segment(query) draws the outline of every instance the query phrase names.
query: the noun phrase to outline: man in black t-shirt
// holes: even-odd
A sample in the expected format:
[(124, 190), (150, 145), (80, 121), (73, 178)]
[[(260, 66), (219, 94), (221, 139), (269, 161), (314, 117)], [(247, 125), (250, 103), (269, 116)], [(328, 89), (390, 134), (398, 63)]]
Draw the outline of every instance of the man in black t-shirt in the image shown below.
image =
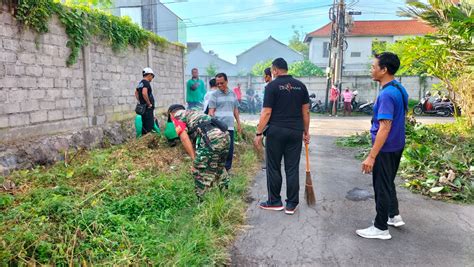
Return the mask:
[(285, 214), (293, 215), (299, 202), (299, 165), (303, 139), (308, 144), (310, 140), (309, 131), (309, 96), (306, 86), (298, 80), (287, 74), (288, 70), (288, 66), (286, 62), (283, 58), (277, 58), (272, 63), (272, 74), (276, 78), (265, 87), (265, 91), (263, 107), (254, 142), (257, 147), (261, 146), (263, 132), (266, 127), (266, 152), (268, 200), (264, 202), (260, 203), (259, 207), (267, 210), (284, 210), (280, 194), (282, 184), (281, 165), (282, 158), (284, 158), (287, 188), (287, 198), (286, 203)]
[(155, 77), (154, 73), (152, 69), (147, 67), (143, 69), (142, 74), (143, 74), (143, 78), (138, 85), (135, 91), (135, 96), (137, 100), (142, 104), (146, 104), (147, 108), (145, 112), (142, 116), (142, 120), (143, 124), (142, 133), (143, 135), (152, 131), (154, 124), (154, 114), (155, 102), (154, 97), (152, 91), (151, 82)]

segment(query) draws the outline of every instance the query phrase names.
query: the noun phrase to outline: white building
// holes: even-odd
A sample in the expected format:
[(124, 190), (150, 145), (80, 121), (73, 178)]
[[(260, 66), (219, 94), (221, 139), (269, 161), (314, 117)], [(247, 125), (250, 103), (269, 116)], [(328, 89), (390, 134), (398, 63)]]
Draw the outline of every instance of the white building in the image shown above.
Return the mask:
[(206, 75), (206, 70), (211, 64), (215, 66), (218, 72), (223, 72), (230, 76), (234, 76), (238, 74), (237, 67), (233, 64), (220, 58), (212, 51), (207, 52), (202, 49), (201, 43), (197, 42), (187, 42), (186, 67), (185, 74), (191, 74), (191, 70), (194, 68), (198, 68), (200, 75)]
[(270, 36), (270, 37), (259, 43), (237, 56), (237, 63), (233, 64), (220, 58), (212, 51), (207, 52), (202, 49), (200, 42), (191, 42), (187, 44), (188, 52), (186, 56), (186, 73), (190, 73), (191, 69), (195, 67), (199, 69), (200, 73), (204, 75), (207, 67), (212, 64), (216, 66), (218, 72), (224, 72), (230, 76), (235, 76), (249, 73), (255, 64), (264, 61), (281, 57), (285, 59), (289, 64), (298, 61), (304, 60), (304, 56), (300, 53), (290, 48), (284, 44)]
[[(424, 23), (414, 20), (386, 20), (382, 21), (355, 21), (346, 34), (347, 48), (344, 54), (344, 71), (346, 74), (351, 73), (368, 73), (369, 67), (372, 61), (372, 47), (375, 42), (386, 42), (391, 43), (404, 38), (412, 36), (422, 36), (434, 32), (434, 29)], [(310, 61), (322, 68), (328, 67), (331, 23), (328, 24), (306, 35), (305, 42), (309, 43), (309, 57)]]
[(304, 60), (304, 56), (300, 53), (288, 47), (288, 46), (272, 37), (273, 36), (269, 36), (268, 38), (245, 51), (237, 56), (237, 62), (236, 64), (239, 71), (246, 73), (250, 72), (253, 66), (257, 63), (271, 59), (274, 59), (280, 57), (284, 58), (288, 64), (298, 61)]
[(116, 16), (126, 16), (130, 17), (132, 21), (141, 27), (155, 33), (160, 36), (164, 37), (172, 42), (179, 42), (185, 45), (186, 41), (186, 26), (180, 17), (179, 17), (158, 0), (114, 0), (112, 10), (111, 8), (111, 13)]

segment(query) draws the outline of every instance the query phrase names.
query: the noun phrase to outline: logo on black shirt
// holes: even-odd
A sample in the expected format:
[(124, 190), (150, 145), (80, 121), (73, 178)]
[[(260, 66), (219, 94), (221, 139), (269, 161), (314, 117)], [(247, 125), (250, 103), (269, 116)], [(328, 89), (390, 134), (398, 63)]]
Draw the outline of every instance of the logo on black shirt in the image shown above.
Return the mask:
[(293, 86), (292, 84), (288, 83), (284, 85), (279, 85), (279, 90), (288, 90), (286, 91), (291, 92), (291, 90), (302, 90), (302, 88), (297, 86)]

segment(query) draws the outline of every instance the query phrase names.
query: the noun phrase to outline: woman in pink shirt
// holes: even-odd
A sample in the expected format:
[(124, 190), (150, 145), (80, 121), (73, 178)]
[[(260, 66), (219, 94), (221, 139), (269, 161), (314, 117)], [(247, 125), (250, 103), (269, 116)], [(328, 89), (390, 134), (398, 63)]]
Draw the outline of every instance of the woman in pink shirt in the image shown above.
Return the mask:
[(334, 86), (332, 86), (330, 92), (330, 107), (332, 116), (336, 115), (336, 109), (337, 101), (339, 94), (339, 93), (336, 87)]
[(233, 91), (235, 94), (239, 103), (241, 103), (242, 99), (242, 98), (241, 85), (239, 82), (237, 85), (238, 86), (234, 88)]
[(343, 92), (344, 104), (344, 115), (345, 117), (347, 112), (351, 117), (351, 113), (352, 109), (351, 104), (353, 96), (352, 92), (350, 91), (348, 87), (346, 87), (344, 94)]

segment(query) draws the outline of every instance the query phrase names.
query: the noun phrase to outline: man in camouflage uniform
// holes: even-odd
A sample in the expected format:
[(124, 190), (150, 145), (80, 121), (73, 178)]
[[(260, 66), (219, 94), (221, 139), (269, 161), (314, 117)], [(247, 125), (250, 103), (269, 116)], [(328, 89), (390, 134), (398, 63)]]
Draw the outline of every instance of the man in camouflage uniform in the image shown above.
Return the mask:
[[(169, 109), (170, 118), (176, 127), (176, 131), (186, 151), (193, 160), (193, 175), (195, 179), (196, 192), (199, 197), (203, 196), (211, 187), (217, 185), (221, 187), (227, 187), (228, 183), (228, 176), (225, 167), (226, 158), (228, 154), (230, 138), (228, 132), (222, 130), (212, 122), (212, 117), (205, 114), (200, 110), (185, 110), (183, 105), (172, 105)], [(191, 140), (195, 141), (195, 152), (191, 141)]]

